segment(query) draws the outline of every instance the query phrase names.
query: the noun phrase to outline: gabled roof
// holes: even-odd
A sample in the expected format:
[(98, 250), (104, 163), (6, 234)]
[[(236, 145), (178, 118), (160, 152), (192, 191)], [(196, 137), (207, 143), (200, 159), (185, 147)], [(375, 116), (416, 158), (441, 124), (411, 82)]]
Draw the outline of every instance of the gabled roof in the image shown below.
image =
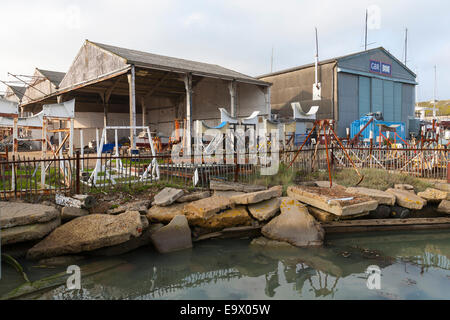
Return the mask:
[[(379, 50), (381, 50), (390, 57), (398, 63), (402, 65), (410, 74), (416, 77), (416, 74), (412, 71), (404, 64), (400, 61), (388, 51), (382, 47), (378, 47), (376, 48), (370, 49), (366, 51), (362, 51), (349, 54), (325, 60), (319, 61), (319, 65), (322, 65), (335, 62), (356, 56), (362, 54), (364, 54)], [(299, 66), (278, 71), (271, 73), (258, 76), (256, 77), (259, 79), (268, 77), (300, 70), (307, 68), (315, 66), (314, 62), (309, 64)]]
[(177, 58), (160, 55), (129, 49), (88, 41), (91, 43), (109, 52), (121, 57), (126, 60), (128, 64), (134, 64), (135, 66), (177, 71), (186, 72), (191, 72), (203, 76), (214, 76), (229, 79), (240, 80), (244, 82), (249, 82), (267, 86), (271, 85), (270, 84), (247, 75), (222, 67), (218, 65), (199, 62)]
[(58, 87), (63, 78), (64, 78), (65, 74), (64, 72), (61, 72), (46, 70), (35, 68), (53, 84), (57, 87)]

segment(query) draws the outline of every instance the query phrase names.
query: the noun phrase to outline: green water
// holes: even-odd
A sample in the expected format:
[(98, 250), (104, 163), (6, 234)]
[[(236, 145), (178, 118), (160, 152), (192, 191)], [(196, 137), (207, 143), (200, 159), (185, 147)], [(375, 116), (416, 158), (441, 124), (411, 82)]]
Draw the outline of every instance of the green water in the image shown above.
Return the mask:
[[(27, 297), (43, 299), (450, 299), (450, 231), (420, 232), (354, 234), (342, 236), (329, 236), (324, 247), (305, 249), (264, 249), (250, 245), (250, 239), (212, 240), (196, 243), (193, 249), (164, 255), (157, 253), (149, 246), (115, 258), (123, 262), (120, 266), (82, 279), (82, 290), (69, 290), (63, 285)], [(0, 296), (24, 282), (11, 267), (3, 265), (0, 283)], [(24, 268), (32, 281), (66, 270), (64, 268), (48, 269), (35, 268), (33, 263), (23, 261)], [(381, 268), (381, 290), (368, 290), (366, 268), (372, 264)], [(102, 260), (97, 258), (83, 263)]]

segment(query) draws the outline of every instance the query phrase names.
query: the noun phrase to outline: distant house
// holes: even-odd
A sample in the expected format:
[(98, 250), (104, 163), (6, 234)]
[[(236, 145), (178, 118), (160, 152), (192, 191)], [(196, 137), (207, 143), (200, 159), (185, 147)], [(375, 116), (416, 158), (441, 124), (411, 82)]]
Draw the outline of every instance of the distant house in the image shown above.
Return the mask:
[(273, 84), (271, 91), (271, 101), (272, 113), (281, 118), (292, 117), (291, 102), (300, 102), (306, 112), (311, 106), (316, 105), (320, 107), (316, 117), (320, 119), (332, 119), (336, 121), (338, 136), (346, 136), (346, 130), (353, 121), (371, 112), (382, 112), (385, 121), (401, 121), (406, 123), (407, 129), (409, 124), (409, 118), (414, 116), (416, 74), (386, 50), (380, 47), (378, 48), (321, 61), (318, 65), (318, 80), (321, 84), (321, 100), (313, 101), (313, 85), (315, 81), (315, 64), (310, 64), (292, 68), (260, 76), (258, 78)]

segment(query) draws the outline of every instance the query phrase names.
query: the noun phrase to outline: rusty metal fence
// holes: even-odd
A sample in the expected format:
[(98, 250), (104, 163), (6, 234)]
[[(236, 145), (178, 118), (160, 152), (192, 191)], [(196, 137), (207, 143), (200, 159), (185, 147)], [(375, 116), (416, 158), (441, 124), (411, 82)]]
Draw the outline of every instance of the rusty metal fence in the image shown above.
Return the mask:
[[(173, 161), (170, 155), (121, 155), (105, 154), (100, 157), (86, 154), (82, 157), (78, 154), (73, 158), (68, 157), (37, 159), (17, 157), (7, 160), (0, 160), (0, 199), (19, 198), (34, 198), (41, 195), (60, 193), (71, 194), (78, 194), (98, 192), (108, 192), (117, 188), (137, 188), (159, 184), (202, 189), (209, 187), (209, 181), (214, 178), (237, 182), (256, 183), (262, 180), (261, 170), (264, 166), (259, 163), (251, 164), (249, 154), (244, 155), (245, 164), (238, 164), (236, 154), (231, 155), (233, 160), (227, 162), (227, 155), (221, 155), (220, 163), (202, 160), (201, 163), (196, 163), (194, 157), (186, 157)], [(345, 149), (353, 163), (359, 168), (372, 168), (405, 173), (419, 177), (447, 180), (448, 170), (448, 153), (446, 149), (378, 149), (353, 147)], [(315, 170), (327, 170), (327, 161), (326, 150), (322, 145), (303, 149), (297, 154), (297, 150), (284, 150), (268, 156), (278, 160), (267, 165), (282, 166), (294, 171), (311, 172)], [(351, 168), (352, 164), (340, 148), (329, 147), (329, 159), (333, 168)]]

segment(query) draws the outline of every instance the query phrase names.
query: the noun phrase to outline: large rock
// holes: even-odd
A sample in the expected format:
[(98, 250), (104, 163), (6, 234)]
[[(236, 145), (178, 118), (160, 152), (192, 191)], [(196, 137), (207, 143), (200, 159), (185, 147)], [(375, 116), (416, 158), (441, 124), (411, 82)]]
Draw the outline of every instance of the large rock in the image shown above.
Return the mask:
[(299, 186), (289, 186), (287, 190), (287, 195), (290, 197), (314, 207), (318, 208), (333, 214), (340, 216), (347, 216), (359, 214), (373, 210), (375, 210), (378, 205), (378, 201), (377, 201), (365, 196), (351, 194), (346, 192), (344, 188), (326, 188)]
[(171, 187), (166, 187), (161, 191), (157, 194), (155, 195), (154, 200), (154, 204), (160, 206), (167, 206), (175, 202), (176, 200), (184, 195), (184, 191), (180, 189), (170, 188)]
[(282, 194), (282, 187), (280, 186), (276, 186), (266, 190), (249, 193), (246, 193), (241, 195), (237, 195), (230, 198), (232, 202), (236, 203), (237, 204), (251, 204), (258, 203), (262, 201), (272, 199), (270, 198), (280, 197)]
[(291, 198), (283, 198), (280, 206), (281, 214), (273, 219), (262, 228), (262, 234), (267, 238), (280, 241), (285, 241), (293, 245), (301, 247), (322, 245), (324, 237), (324, 232), (321, 226), (308, 212), (307, 207), (296, 200)]
[(73, 207), (63, 207), (61, 211), (61, 217), (62, 221), (69, 221), (82, 216), (88, 215), (89, 213), (87, 210), (79, 208)]
[(211, 179), (210, 182), (210, 189), (216, 191), (227, 191), (248, 192), (254, 192), (263, 190), (267, 189), (266, 187), (257, 185), (251, 185), (234, 182), (224, 181), (223, 180)]
[(396, 197), (396, 202), (398, 205), (409, 209), (418, 210), (422, 209), (427, 203), (427, 201), (418, 196), (413, 192), (399, 189), (394, 189), (390, 188), (385, 191), (392, 194)]
[(144, 230), (139, 237), (133, 237), (129, 240), (120, 244), (112, 246), (104, 247), (93, 251), (87, 252), (87, 255), (96, 257), (97, 256), (112, 256), (124, 254), (140, 247), (145, 246), (151, 244), (152, 240), (151, 235), (164, 226), (163, 224), (153, 224)]
[(373, 199), (378, 201), (379, 205), (390, 205), (390, 206), (394, 205), (396, 200), (395, 196), (389, 193), (380, 190), (361, 187), (350, 187), (346, 189), (346, 193), (347, 192), (351, 194), (356, 194), (372, 198)]
[(55, 219), (59, 217), (59, 211), (55, 208), (51, 206), (42, 205), (38, 204), (20, 203), (16, 202), (5, 202), (1, 201), (0, 204), (0, 227), (1, 229), (24, 225), (34, 224), (39, 223), (48, 222)]
[(215, 214), (226, 209), (234, 207), (233, 203), (228, 198), (219, 196), (210, 197), (188, 203), (185, 205), (184, 209), (186, 216), (190, 219), (196, 218), (207, 219), (211, 217)]
[(139, 212), (135, 211), (129, 211), (116, 216), (112, 215), (93, 214), (75, 219), (59, 227), (44, 239), (28, 251), (27, 258), (32, 259), (40, 259), (50, 257), (89, 251), (108, 246), (113, 246), (128, 241), (133, 237), (137, 237), (142, 234), (143, 226)]
[(279, 210), (281, 201), (279, 198), (274, 198), (258, 203), (249, 205), (248, 208), (249, 211), (253, 217), (260, 221), (264, 221), (268, 220), (274, 216)]
[(186, 217), (182, 215), (177, 215), (179, 216), (175, 216), (169, 224), (159, 229), (150, 236), (155, 247), (160, 253), (164, 253), (186, 249), (192, 247), (191, 232)]
[(211, 196), (211, 195), (209, 191), (198, 191), (200, 192), (195, 192), (187, 194), (184, 195), (176, 200), (176, 202), (181, 203), (194, 201), (206, 198)]
[(444, 191), (432, 188), (427, 188), (426, 190), (417, 194), (420, 197), (424, 199), (428, 202), (436, 203), (441, 201), (442, 200), (446, 200), (448, 195), (448, 193)]
[(236, 206), (235, 208), (229, 209), (217, 214), (215, 214), (209, 218), (206, 219), (193, 217), (187, 217), (189, 225), (202, 228), (213, 229), (217, 230), (231, 227), (242, 226), (248, 226), (252, 225), (252, 220), (247, 211), (245, 206)]
[(107, 210), (107, 214), (117, 215), (118, 214), (123, 213), (127, 211), (139, 211), (141, 215), (142, 214), (146, 214), (151, 202), (150, 200), (141, 200), (137, 201), (134, 201), (123, 204), (115, 208)]
[(369, 213), (369, 218), (378, 219), (386, 219), (390, 217), (391, 215), (391, 207), (386, 205), (379, 205), (377, 208)]
[(447, 213), (445, 214), (450, 214), (450, 201), (446, 200), (442, 200), (437, 209), (438, 212)]
[(148, 210), (146, 215), (148, 219), (152, 222), (160, 222), (166, 224), (170, 222), (176, 215), (183, 215), (184, 213), (184, 209), (183, 211), (185, 204), (183, 203), (176, 203), (171, 205), (163, 207), (161, 206), (153, 206)]
[(29, 241), (41, 239), (57, 228), (61, 223), (59, 216), (58, 218), (48, 222), (25, 225), (16, 226), (11, 228), (3, 229), (1, 231), (1, 245), (4, 245)]

